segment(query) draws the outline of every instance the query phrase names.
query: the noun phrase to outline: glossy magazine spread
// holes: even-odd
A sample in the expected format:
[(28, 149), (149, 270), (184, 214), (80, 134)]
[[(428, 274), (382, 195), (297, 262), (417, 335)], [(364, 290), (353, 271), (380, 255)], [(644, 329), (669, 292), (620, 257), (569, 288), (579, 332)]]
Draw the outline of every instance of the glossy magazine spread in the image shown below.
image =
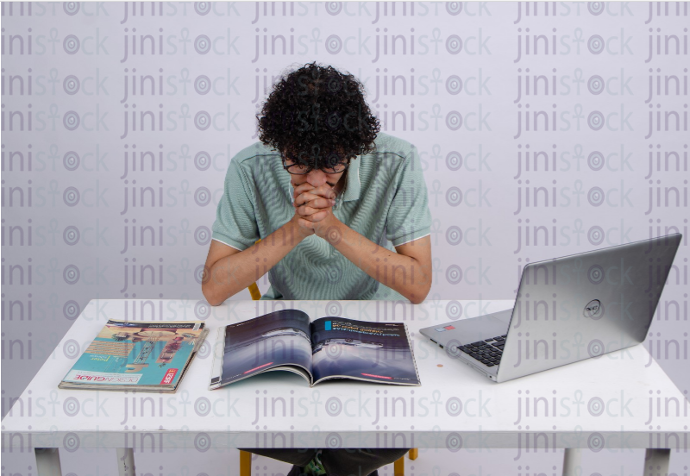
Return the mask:
[(303, 376), (311, 386), (328, 379), (352, 379), (398, 385), (420, 385), (417, 369), (405, 323), (396, 322), (367, 322), (333, 316), (322, 317), (311, 322), (307, 314), (299, 310), (288, 309), (273, 312), (256, 318), (222, 327), (218, 331), (214, 361), (209, 389), (214, 389), (239, 381), (260, 373), (278, 370), (287, 370)]

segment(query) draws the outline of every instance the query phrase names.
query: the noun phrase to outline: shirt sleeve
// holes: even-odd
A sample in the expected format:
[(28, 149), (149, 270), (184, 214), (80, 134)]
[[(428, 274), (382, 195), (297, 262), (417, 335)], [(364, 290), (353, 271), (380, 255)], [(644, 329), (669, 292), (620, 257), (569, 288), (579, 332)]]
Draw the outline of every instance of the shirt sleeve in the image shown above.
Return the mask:
[(386, 230), (387, 238), (395, 247), (421, 238), (430, 234), (431, 216), (428, 204), (428, 195), (417, 147), (410, 145), (411, 150), (404, 160), (400, 167), (400, 172), (396, 174), (397, 188), (386, 219)]
[(253, 182), (239, 162), (233, 159), (229, 165), (224, 184), (224, 192), (216, 210), (216, 219), (212, 227), (212, 238), (236, 249), (242, 251), (250, 247), (254, 242), (260, 238), (254, 207), (254, 191)]

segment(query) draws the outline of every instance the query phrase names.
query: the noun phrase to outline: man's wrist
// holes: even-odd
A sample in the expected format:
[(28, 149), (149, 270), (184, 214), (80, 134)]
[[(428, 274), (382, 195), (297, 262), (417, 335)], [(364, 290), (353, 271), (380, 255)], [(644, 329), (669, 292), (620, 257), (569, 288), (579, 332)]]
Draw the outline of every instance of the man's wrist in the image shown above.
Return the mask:
[(331, 213), (321, 221), (315, 229), (317, 235), (329, 242), (332, 246), (336, 246), (342, 239), (346, 226)]
[(295, 243), (295, 247), (300, 242), (313, 233), (311, 233), (299, 224), (299, 216), (296, 214), (291, 217), (291, 218), (284, 226), (289, 236), (297, 236), (297, 243)]

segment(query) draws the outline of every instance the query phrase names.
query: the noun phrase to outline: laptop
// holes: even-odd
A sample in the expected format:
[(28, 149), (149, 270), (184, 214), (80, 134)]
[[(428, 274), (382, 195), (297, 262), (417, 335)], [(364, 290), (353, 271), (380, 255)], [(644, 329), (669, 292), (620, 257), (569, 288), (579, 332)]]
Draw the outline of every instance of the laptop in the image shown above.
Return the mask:
[[(676, 279), (680, 279), (678, 269), (671, 266), (683, 235), (677, 233), (659, 237), (528, 264), (523, 269), (515, 303), (512, 309), (472, 318), (453, 320), (447, 323), (421, 329), (421, 333), (451, 356), (499, 383), (590, 358), (598, 358), (605, 354), (642, 343), (647, 335), (664, 286), (672, 268)], [(455, 315), (458, 304), (450, 302), (447, 311)]]

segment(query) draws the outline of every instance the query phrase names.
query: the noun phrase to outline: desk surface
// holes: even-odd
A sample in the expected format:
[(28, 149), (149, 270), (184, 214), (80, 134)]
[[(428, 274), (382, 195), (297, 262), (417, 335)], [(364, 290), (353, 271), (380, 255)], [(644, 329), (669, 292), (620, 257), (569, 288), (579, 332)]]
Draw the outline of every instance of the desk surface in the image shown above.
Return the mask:
[[(230, 301), (213, 308), (204, 301), (154, 300), (112, 300), (91, 300), (2, 422), (3, 446), (10, 448), (31, 447), (117, 447), (162, 446), (205, 451), (212, 447), (426, 447), (551, 448), (688, 448), (690, 404), (642, 345), (507, 382), (497, 384), (449, 356), (419, 333), (421, 328), (449, 321), (446, 312), (447, 306), (462, 306), (461, 319), (510, 308), (513, 301), (427, 301), (416, 306), (406, 302), (376, 301)], [(313, 320), (328, 314), (369, 321), (402, 321), (408, 324), (422, 386), (409, 388), (350, 381), (324, 382), (311, 389), (302, 377), (286, 372), (270, 372), (212, 391), (208, 390), (212, 359), (211, 345), (218, 327), (283, 308), (302, 308)], [(175, 394), (57, 389), (57, 385), (108, 319), (151, 320), (179, 320), (204, 319), (211, 331)]]

